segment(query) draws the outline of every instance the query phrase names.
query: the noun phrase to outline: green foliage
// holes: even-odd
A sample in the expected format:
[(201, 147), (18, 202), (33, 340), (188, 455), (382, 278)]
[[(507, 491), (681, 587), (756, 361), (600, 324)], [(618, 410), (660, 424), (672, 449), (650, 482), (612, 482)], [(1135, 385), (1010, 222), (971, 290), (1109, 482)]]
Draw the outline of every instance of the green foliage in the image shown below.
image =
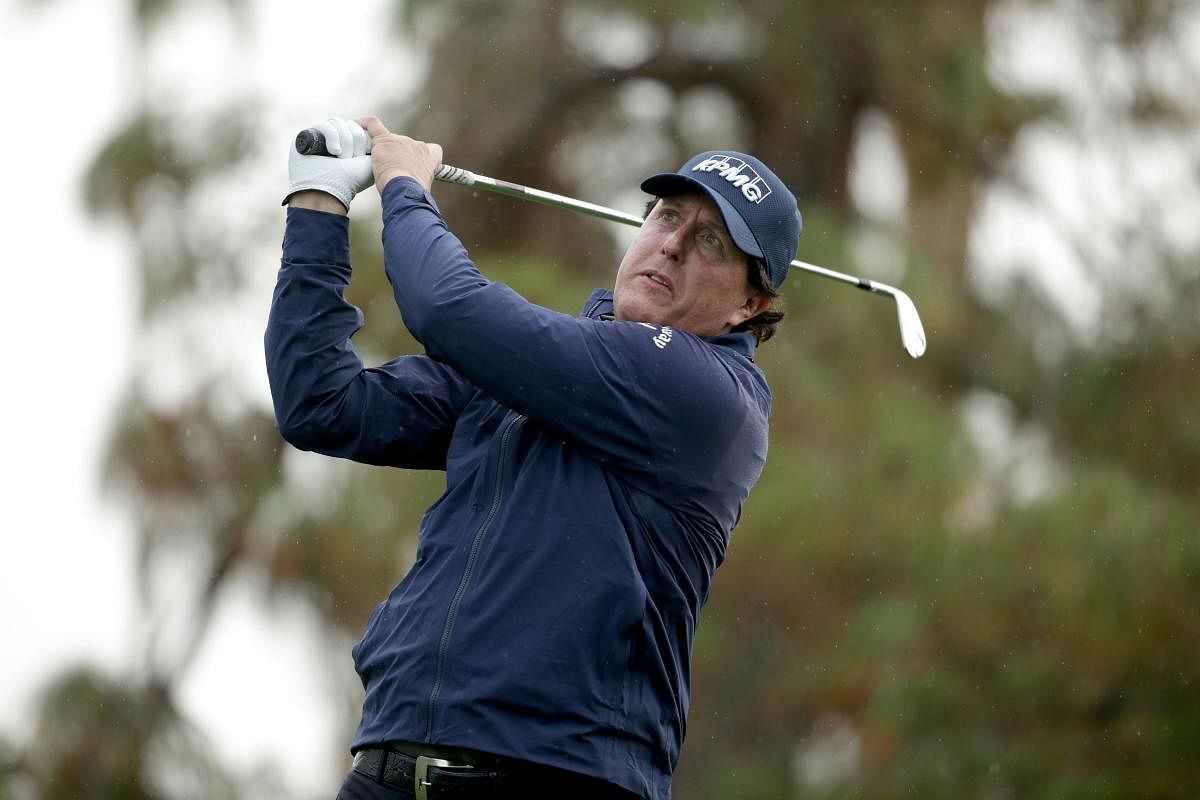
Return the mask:
[[(783, 774), (789, 762), (786, 741), (774, 746), (771, 731), (794, 731), (796, 722), (835, 713), (848, 715), (861, 733), (863, 770), (852, 779), (853, 796), (843, 787), (803, 796), (962, 797), (989, 788), (1019, 797), (1174, 796), (1200, 779), (1187, 748), (1200, 714), (1192, 696), (1200, 671), (1188, 654), (1200, 641), (1196, 607), (1200, 545), (1194, 536), (1195, 504), (1166, 497), (1114, 469), (1086, 470), (1060, 497), (1009, 512), (992, 533), (978, 537), (935, 526), (920, 526), (907, 512), (921, 505), (915, 497), (895, 506), (896, 519), (873, 521), (873, 530), (760, 530), (749, 519), (719, 580), (698, 647), (698, 692), (708, 712), (694, 716), (686, 758), (691, 790), (719, 785), (737, 770), (718, 754), (732, 742), (762, 745), (758, 768)], [(743, 786), (728, 797), (767, 797)], [(788, 537), (821, 543), (819, 548), (779, 540)], [(797, 518), (818, 519), (811, 508)]]

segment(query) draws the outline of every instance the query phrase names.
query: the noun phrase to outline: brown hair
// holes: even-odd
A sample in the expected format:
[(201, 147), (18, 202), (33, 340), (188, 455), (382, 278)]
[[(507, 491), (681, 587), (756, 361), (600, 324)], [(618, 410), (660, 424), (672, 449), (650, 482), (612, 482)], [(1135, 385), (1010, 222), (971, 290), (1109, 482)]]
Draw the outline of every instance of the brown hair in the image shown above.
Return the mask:
[[(747, 261), (748, 282), (752, 288), (770, 298), (770, 302), (765, 310), (732, 329), (733, 332), (750, 332), (759, 344), (768, 340), (774, 335), (779, 324), (785, 316), (777, 290), (772, 287), (769, 275), (764, 261), (743, 253)], [(655, 197), (648, 201), (642, 218), (647, 218), (660, 198)]]
[(760, 259), (748, 256), (748, 271), (750, 286), (770, 298), (768, 306), (763, 311), (734, 328), (734, 332), (751, 332), (759, 344), (768, 340), (774, 335), (779, 324), (785, 316), (777, 290), (771, 287), (765, 262)]

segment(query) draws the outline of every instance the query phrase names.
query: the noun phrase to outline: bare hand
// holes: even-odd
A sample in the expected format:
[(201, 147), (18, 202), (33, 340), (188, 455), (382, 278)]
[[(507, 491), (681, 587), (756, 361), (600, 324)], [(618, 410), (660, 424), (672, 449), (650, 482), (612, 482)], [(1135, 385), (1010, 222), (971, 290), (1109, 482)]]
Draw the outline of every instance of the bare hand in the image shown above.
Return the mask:
[(367, 132), (371, 139), (371, 158), (376, 185), (381, 194), (388, 182), (397, 177), (407, 176), (416, 180), (428, 190), (432, 187), (433, 177), (442, 160), (442, 149), (440, 145), (418, 141), (406, 136), (390, 132), (376, 116), (367, 116), (356, 120)]

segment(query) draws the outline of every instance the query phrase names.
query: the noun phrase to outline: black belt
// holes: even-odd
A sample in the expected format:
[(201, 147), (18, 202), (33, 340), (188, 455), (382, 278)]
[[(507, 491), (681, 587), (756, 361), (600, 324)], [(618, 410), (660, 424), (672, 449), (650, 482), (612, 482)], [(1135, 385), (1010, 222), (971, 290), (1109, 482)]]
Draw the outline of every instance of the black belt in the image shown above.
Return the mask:
[(499, 770), (427, 756), (413, 756), (386, 748), (366, 748), (355, 754), (353, 765), (355, 771), (390, 787), (412, 791), (418, 800), (450, 800), (454, 798), (480, 798), (492, 795), (499, 798), (503, 792), (504, 776)]
[(531, 797), (568, 797), (578, 800), (590, 798), (637, 797), (606, 781), (563, 770), (496, 756), (448, 751), (439, 754), (449, 758), (426, 755), (412, 755), (387, 747), (368, 747), (358, 751), (354, 757), (353, 770), (386, 786), (413, 792), (418, 800), (478, 800), (482, 798)]

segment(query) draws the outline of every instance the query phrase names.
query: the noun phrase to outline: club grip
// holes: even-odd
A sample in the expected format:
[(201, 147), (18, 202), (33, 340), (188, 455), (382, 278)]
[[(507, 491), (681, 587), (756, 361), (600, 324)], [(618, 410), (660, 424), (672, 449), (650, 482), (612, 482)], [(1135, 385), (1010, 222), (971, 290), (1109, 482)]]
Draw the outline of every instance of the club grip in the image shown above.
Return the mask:
[(314, 128), (307, 128), (298, 133), (295, 140), (295, 149), (302, 155), (330, 156), (324, 134)]
[[(297, 135), (295, 141), (295, 148), (300, 155), (330, 156), (324, 134), (313, 128), (301, 130)], [(433, 178), (440, 181), (468, 186), (474, 186), (479, 177), (469, 171), (446, 164), (440, 164)]]

